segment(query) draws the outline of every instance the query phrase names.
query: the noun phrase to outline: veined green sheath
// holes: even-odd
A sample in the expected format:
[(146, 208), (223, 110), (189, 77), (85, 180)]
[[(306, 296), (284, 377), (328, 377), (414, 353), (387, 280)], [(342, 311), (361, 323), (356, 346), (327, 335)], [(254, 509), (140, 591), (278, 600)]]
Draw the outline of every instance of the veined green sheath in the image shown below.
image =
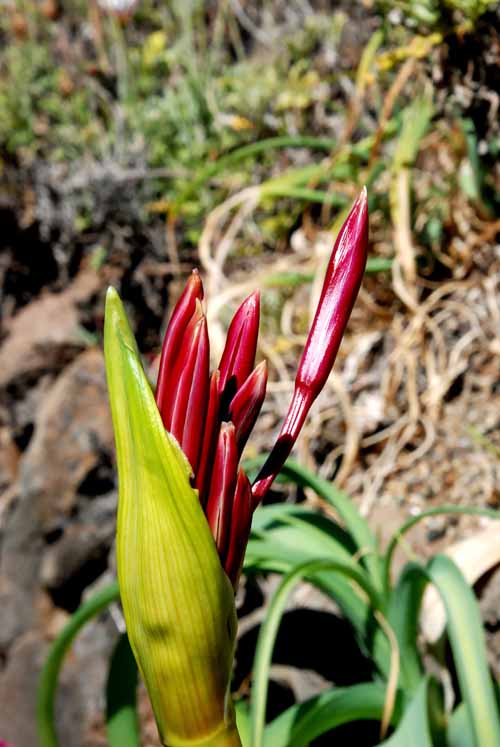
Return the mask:
[(119, 481), (119, 501), (117, 539), (117, 560), (120, 591), (130, 642), (149, 693), (162, 740), (168, 747), (231, 747), (240, 745), (234, 722), (234, 713), (228, 690), (234, 647), (236, 621), (233, 588), (221, 565), (211, 532), (195, 491), (190, 484), (191, 468), (175, 439), (165, 431), (153, 394), (142, 367), (136, 344), (118, 294), (110, 288), (106, 301), (105, 346), (106, 366), (116, 444)]

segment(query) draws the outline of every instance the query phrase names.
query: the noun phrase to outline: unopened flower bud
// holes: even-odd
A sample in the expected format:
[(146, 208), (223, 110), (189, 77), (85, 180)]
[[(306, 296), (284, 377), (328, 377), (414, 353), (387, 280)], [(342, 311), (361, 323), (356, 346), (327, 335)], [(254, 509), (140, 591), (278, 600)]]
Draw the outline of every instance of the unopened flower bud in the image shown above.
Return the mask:
[(266, 493), (288, 456), (298, 436), (311, 405), (325, 384), (332, 368), (351, 312), (359, 290), (366, 264), (368, 241), (368, 214), (366, 189), (364, 188), (352, 208), (337, 236), (327, 270), (319, 302), (297, 371), (293, 397), (276, 443), (252, 488), (254, 503), (258, 503)]
[(117, 536), (117, 565), (120, 591), (129, 639), (150, 697), (162, 742), (169, 747), (240, 747), (229, 687), (234, 649), (236, 622), (233, 588), (221, 564), (211, 532), (196, 492), (190, 485), (191, 467), (175, 439), (166, 432), (149, 384), (143, 370), (135, 342), (116, 291), (109, 289), (106, 303), (105, 342), (106, 367), (116, 444), (119, 482), (119, 502)]

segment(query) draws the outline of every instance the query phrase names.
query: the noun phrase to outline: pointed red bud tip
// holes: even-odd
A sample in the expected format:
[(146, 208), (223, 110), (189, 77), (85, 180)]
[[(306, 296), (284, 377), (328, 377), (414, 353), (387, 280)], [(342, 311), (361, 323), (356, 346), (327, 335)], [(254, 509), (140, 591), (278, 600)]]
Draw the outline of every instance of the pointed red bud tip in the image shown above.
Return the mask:
[(219, 366), (220, 374), (220, 392), (224, 394), (224, 399), (230, 400), (250, 374), (254, 365), (259, 327), (260, 311), (260, 292), (254, 291), (240, 306), (233, 318), (228, 331), (226, 343)]
[(223, 566), (234, 588), (237, 588), (238, 583), (250, 530), (252, 514), (252, 500), (250, 483), (244, 471), (239, 468), (235, 493), (233, 501), (230, 534), (226, 557), (222, 560)]
[(156, 391), (156, 399), (159, 410), (162, 414), (166, 401), (170, 394), (172, 372), (177, 359), (186, 328), (195, 310), (196, 302), (203, 300), (203, 287), (200, 275), (197, 270), (193, 270), (175, 307), (165, 333), (162, 349)]
[(239, 454), (241, 454), (256, 421), (265, 397), (267, 382), (267, 363), (263, 360), (254, 370), (242, 385), (230, 403), (229, 418), (234, 423), (236, 434), (236, 440)]
[(351, 312), (359, 290), (366, 264), (368, 244), (368, 216), (366, 187), (363, 189), (338, 234), (328, 266), (319, 302), (297, 372), (296, 385), (311, 391), (314, 399), (324, 386), (332, 368)]
[(299, 365), (296, 377), (294, 395), (277, 441), (252, 488), (254, 502), (258, 503), (266, 493), (288, 456), (297, 438), (311, 405), (325, 384), (332, 368), (351, 312), (360, 287), (366, 263), (368, 243), (368, 216), (366, 187), (364, 187), (338, 234), (328, 266), (319, 302)]
[(197, 308), (187, 328), (180, 353), (178, 365), (174, 369), (174, 379), (177, 383), (174, 396), (169, 430), (177, 439), (195, 474), (197, 469), (205, 420), (209, 390), (209, 341), (206, 319), (201, 310), (201, 303), (197, 300)]
[(214, 465), (206, 510), (207, 519), (221, 559), (225, 557), (229, 540), (229, 535), (231, 523), (232, 505), (236, 485), (238, 465), (238, 455), (237, 451), (234, 424), (223, 422), (221, 426), (215, 454)]
[(174, 410), (183, 404), (178, 401), (179, 387), (189, 360), (193, 355), (193, 350), (200, 341), (201, 325), (204, 316), (200, 300), (194, 299), (194, 310), (182, 331), (182, 335), (177, 346), (175, 358), (171, 361), (168, 367), (168, 373), (164, 370), (161, 382), (163, 393), (160, 411), (165, 428), (172, 433), (172, 418)]

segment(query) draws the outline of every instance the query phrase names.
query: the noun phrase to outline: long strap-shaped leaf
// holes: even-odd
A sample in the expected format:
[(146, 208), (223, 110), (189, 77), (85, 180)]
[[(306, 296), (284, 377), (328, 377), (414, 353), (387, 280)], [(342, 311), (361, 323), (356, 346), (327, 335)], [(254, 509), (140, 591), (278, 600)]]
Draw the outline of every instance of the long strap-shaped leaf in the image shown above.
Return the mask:
[(386, 697), (386, 688), (380, 683), (371, 682), (357, 684), (347, 687), (332, 688), (317, 695), (304, 702), (295, 704), (289, 708), (266, 727), (264, 743), (268, 747), (305, 747), (317, 737), (343, 724), (364, 720), (382, 721)]
[(485, 639), (478, 605), (473, 593), (456, 564), (445, 555), (438, 555), (428, 563), (428, 575), (441, 595), (447, 612), (447, 627), (457, 671), (462, 697), (467, 707), (475, 739), (475, 747), (498, 747), (500, 743), (500, 719), (492, 680), (487, 666)]
[(382, 743), (379, 747), (433, 747), (429, 723), (428, 706), (428, 689), (429, 681), (425, 677), (421, 682), (412, 701), (406, 710), (400, 724), (394, 734), (387, 740)]
[(443, 600), (447, 614), (447, 629), (457, 670), (461, 694), (467, 709), (471, 728), (475, 741), (469, 747), (498, 747), (500, 743), (500, 720), (492, 681), (488, 668), (483, 627), (477, 603), (474, 594), (455, 563), (447, 556), (439, 555), (429, 561), (427, 567), (409, 563), (405, 568), (393, 596), (394, 601), (389, 612), (389, 620), (398, 638), (403, 665), (402, 672), (410, 677), (404, 684), (410, 688), (418, 678), (417, 649), (418, 613), (425, 583), (431, 581), (436, 587)]
[(274, 645), (280, 622), (285, 609), (288, 597), (293, 589), (303, 578), (312, 576), (326, 570), (335, 571), (353, 580), (368, 596), (376, 607), (377, 601), (377, 593), (367, 580), (364, 574), (360, 572), (352, 565), (324, 560), (317, 560), (297, 566), (283, 578), (271, 601), (258, 638), (254, 662), (254, 679), (251, 698), (251, 747), (264, 747), (264, 735), (269, 673)]
[(476, 515), (498, 520), (500, 519), (500, 513), (496, 510), (478, 507), (447, 505), (426, 510), (419, 514), (410, 518), (399, 527), (392, 537), (388, 545), (384, 558), (384, 577), (386, 590), (389, 590), (391, 585), (391, 566), (395, 550), (405, 534), (419, 522), (431, 516), (442, 515), (462, 514), (467, 515)]
[(397, 637), (401, 660), (400, 679), (400, 685), (405, 691), (410, 692), (414, 691), (421, 681), (423, 670), (417, 639), (419, 628), (419, 613), (423, 594), (428, 581), (422, 565), (410, 563), (405, 566), (391, 595), (388, 613), (388, 619)]
[[(335, 509), (358, 546), (362, 561), (370, 574), (372, 582), (377, 589), (383, 591), (383, 581), (382, 564), (375, 536), (370, 529), (368, 524), (358, 511), (349, 496), (327, 481), (319, 477), (293, 460), (289, 458), (281, 470), (281, 476), (299, 485), (312, 488), (316, 494), (324, 499)], [(257, 460), (252, 460), (250, 466), (257, 464)]]
[[(274, 572), (285, 574), (301, 563), (327, 559), (342, 563), (353, 563), (357, 547), (347, 533), (343, 532), (334, 521), (318, 515), (308, 508), (279, 504), (280, 505), (259, 507), (254, 517), (254, 526), (245, 557), (245, 572)], [(391, 648), (385, 635), (379, 628), (374, 616), (375, 611), (383, 612), (384, 600), (380, 594), (375, 608), (363, 597), (356, 592), (349, 580), (340, 574), (327, 570), (315, 574), (308, 579), (326, 594), (334, 598), (356, 631), (358, 642), (364, 654), (370, 656), (384, 677), (388, 677), (391, 665)], [(370, 581), (367, 569), (357, 560), (355, 566)]]
[(59, 673), (66, 653), (80, 629), (93, 617), (112, 603), (119, 600), (119, 591), (117, 582), (114, 582), (99, 591), (83, 604), (79, 608), (72, 616), (52, 645), (40, 675), (37, 698), (37, 723), (39, 742), (40, 747), (57, 747), (58, 743), (55, 724), (55, 712), (54, 703)]

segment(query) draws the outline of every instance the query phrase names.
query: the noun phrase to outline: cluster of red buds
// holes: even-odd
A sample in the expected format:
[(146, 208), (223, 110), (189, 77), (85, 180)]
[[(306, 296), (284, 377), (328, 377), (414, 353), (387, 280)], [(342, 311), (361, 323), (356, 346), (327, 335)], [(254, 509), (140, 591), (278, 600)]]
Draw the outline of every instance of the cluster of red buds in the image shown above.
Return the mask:
[(242, 452), (264, 401), (267, 381), (267, 365), (264, 361), (254, 368), (259, 324), (260, 301), (258, 292), (254, 292), (242, 303), (231, 322), (219, 367), (210, 374), (210, 355), (207, 322), (202, 306), (203, 288), (199, 273), (194, 269), (173, 312), (164, 338), (156, 394), (156, 401), (166, 430), (176, 438), (192, 469), (193, 481), (213, 535), (222, 565), (235, 588), (237, 583), (249, 534), (253, 511), (266, 494), (293, 447), (311, 405), (325, 384), (331, 370), (362, 279), (367, 257), (368, 221), (366, 194), (364, 189), (350, 212), (339, 233), (333, 249), (316, 313), (297, 371), (294, 393), (278, 438), (266, 462), (252, 486), (239, 463)]

